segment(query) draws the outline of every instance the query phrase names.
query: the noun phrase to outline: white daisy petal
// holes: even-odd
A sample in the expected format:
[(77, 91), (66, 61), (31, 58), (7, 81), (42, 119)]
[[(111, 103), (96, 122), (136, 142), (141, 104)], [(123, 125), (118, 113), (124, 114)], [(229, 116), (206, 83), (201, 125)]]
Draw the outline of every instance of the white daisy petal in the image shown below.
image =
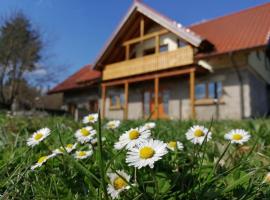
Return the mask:
[[(193, 126), (187, 131), (186, 136), (187, 140), (188, 140), (195, 144), (200, 144), (200, 146), (203, 142), (205, 138), (206, 138), (206, 142), (210, 140), (212, 136), (212, 133), (206, 128), (203, 126), (195, 125)], [(206, 137), (207, 136), (207, 139)]]
[(118, 150), (125, 148), (128, 149), (132, 148), (137, 144), (146, 140), (150, 137), (151, 133), (150, 130), (146, 130), (142, 127), (138, 127), (140, 128), (131, 129), (120, 136), (119, 141), (115, 143), (114, 148)]
[[(73, 144), (67, 144), (65, 147), (65, 148), (67, 152), (67, 153), (71, 153), (72, 151), (76, 149), (77, 143)], [(63, 147), (60, 147), (60, 148), (53, 150), (53, 154), (57, 155), (62, 154), (63, 154), (65, 150), (64, 151)]]
[(171, 141), (167, 143), (167, 148), (173, 151), (177, 150), (175, 149), (177, 148), (179, 150), (183, 150), (184, 147), (182, 143), (178, 141)]
[(33, 170), (37, 168), (42, 166), (47, 160), (55, 156), (55, 154), (51, 154), (49, 155), (40, 157), (37, 162), (37, 163), (31, 166), (31, 170)]
[[(110, 194), (112, 198), (113, 199), (118, 198), (120, 193), (124, 190), (125, 190), (130, 188), (127, 183), (126, 181), (128, 181), (129, 183), (130, 177), (130, 176), (123, 171), (117, 170), (117, 173), (109, 173), (107, 174), (110, 180), (110, 184), (109, 182), (107, 189), (108, 194)], [(122, 176), (119, 176), (120, 175)]]
[(95, 123), (98, 119), (98, 114), (96, 113), (92, 113), (94, 114), (90, 114), (84, 117), (83, 119), (83, 123), (86, 124), (91, 123)]
[(109, 121), (106, 125), (106, 128), (109, 129), (113, 130), (114, 129), (118, 128), (120, 125), (120, 121), (118, 120), (111, 120), (113, 121)]
[(80, 159), (85, 159), (89, 157), (93, 154), (93, 151), (91, 150), (87, 150), (89, 151), (76, 151), (75, 154), (75, 158)]
[(79, 142), (83, 144), (84, 143), (88, 142), (95, 136), (96, 132), (97, 131), (92, 128), (94, 127), (88, 126), (86, 127), (85, 127), (76, 131), (75, 136)]
[(27, 145), (31, 147), (33, 147), (40, 143), (42, 141), (47, 137), (49, 136), (51, 131), (50, 130), (49, 128), (43, 128), (39, 130), (33, 133), (33, 134), (27, 141)]
[(137, 144), (136, 146), (132, 148), (127, 152), (127, 156), (126, 161), (127, 162), (129, 166), (133, 166), (139, 169), (143, 167), (149, 166), (150, 168), (154, 168), (154, 163), (159, 160), (168, 152), (167, 149), (167, 144), (161, 141), (157, 140), (149, 139), (151, 140), (146, 140), (142, 142)]
[(241, 145), (249, 140), (251, 136), (248, 132), (242, 129), (236, 129), (232, 130), (226, 134), (225, 133), (224, 137), (226, 140), (230, 140), (233, 145), (233, 143), (237, 144), (241, 144)]
[(151, 130), (151, 129), (155, 128), (156, 124), (157, 123), (151, 122), (147, 122), (149, 123), (145, 123), (143, 127), (142, 125), (143, 128), (147, 130)]

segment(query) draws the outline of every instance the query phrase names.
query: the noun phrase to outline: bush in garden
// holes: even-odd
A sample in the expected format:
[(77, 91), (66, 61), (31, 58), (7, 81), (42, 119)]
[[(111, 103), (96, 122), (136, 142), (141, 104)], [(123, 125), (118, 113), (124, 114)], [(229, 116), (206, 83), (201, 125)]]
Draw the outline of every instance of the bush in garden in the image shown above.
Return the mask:
[(76, 130), (62, 123), (57, 123), (55, 129), (43, 128), (30, 135), (20, 152), (13, 151), (8, 163), (1, 163), (1, 176), (7, 177), (1, 182), (0, 193), (8, 198), (23, 197), (24, 199), (39, 198), (79, 199), (83, 198), (102, 199), (173, 199), (267, 199), (269, 192), (270, 175), (268, 173), (269, 156), (263, 151), (263, 144), (258, 144), (255, 130), (262, 134), (265, 127), (261, 126), (247, 131), (236, 128), (220, 136), (210, 122), (207, 127), (189, 122), (183, 127), (176, 127), (186, 134), (169, 134), (175, 131), (174, 127), (170, 127), (168, 122), (146, 122), (141, 121), (122, 123), (116, 119), (103, 124), (98, 114), (90, 114), (83, 119), (83, 125)]

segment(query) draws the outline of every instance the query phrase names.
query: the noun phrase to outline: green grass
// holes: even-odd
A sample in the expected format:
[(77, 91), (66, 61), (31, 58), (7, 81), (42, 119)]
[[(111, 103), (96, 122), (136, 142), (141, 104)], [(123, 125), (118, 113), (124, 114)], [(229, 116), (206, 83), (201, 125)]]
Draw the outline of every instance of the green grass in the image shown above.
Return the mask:
[[(90, 158), (78, 161), (68, 154), (50, 159), (41, 167), (31, 172), (30, 168), (40, 156), (47, 155), (54, 149), (60, 147), (61, 143), (66, 144), (75, 142), (74, 134), (77, 129), (83, 127), (82, 123), (77, 123), (68, 118), (57, 117), (39, 118), (9, 118), (0, 113), (0, 195), (5, 199), (106, 199), (106, 188), (109, 181), (105, 173), (123, 170), (131, 176), (130, 183), (131, 188), (120, 193), (120, 199), (128, 200), (133, 199), (165, 199), (169, 200), (184, 199), (269, 199), (270, 193), (270, 184), (262, 183), (266, 174), (270, 169), (270, 154), (269, 150), (270, 136), (270, 120), (264, 119), (237, 121), (229, 121), (213, 122), (211, 128), (213, 139), (202, 146), (195, 145), (185, 139), (185, 133), (194, 123), (210, 127), (210, 122), (182, 121), (156, 121), (157, 125), (152, 131), (152, 137), (167, 142), (171, 140), (180, 140), (184, 145), (184, 150), (174, 152), (170, 151), (163, 159), (155, 163), (155, 167), (151, 170), (148, 166), (137, 171), (125, 163), (126, 151), (117, 151), (112, 147), (121, 134), (133, 127), (141, 126), (146, 122), (141, 120), (123, 122), (116, 131), (105, 130), (102, 121), (98, 146), (94, 147), (94, 153)], [(231, 130), (237, 128), (246, 129), (252, 136), (251, 140), (242, 146), (232, 145), (225, 151), (228, 142), (223, 139), (224, 134)], [(42, 143), (30, 149), (26, 144), (26, 140), (37, 130), (46, 126), (52, 130), (51, 135)], [(88, 145), (79, 145), (77, 149), (87, 149)], [(222, 166), (216, 163), (218, 159), (221, 163), (226, 162)], [(105, 137), (106, 141), (101, 143), (101, 137)], [(98, 131), (99, 126), (95, 123), (95, 127)]]

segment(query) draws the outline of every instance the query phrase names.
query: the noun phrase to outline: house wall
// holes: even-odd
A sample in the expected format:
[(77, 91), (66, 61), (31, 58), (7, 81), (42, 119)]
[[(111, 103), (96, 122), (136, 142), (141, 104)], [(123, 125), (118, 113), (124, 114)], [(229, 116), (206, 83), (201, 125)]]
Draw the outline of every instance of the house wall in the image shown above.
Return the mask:
[(250, 71), (249, 76), (250, 94), (251, 112), (251, 116), (254, 117), (259, 117), (266, 116), (268, 113), (269, 109), (269, 105), (270, 103), (268, 97), (267, 83), (261, 79), (258, 79), (258, 76), (255, 76), (255, 74), (251, 72)]
[[(160, 38), (160, 45), (163, 45), (168, 44), (168, 51), (172, 51), (177, 49), (178, 48), (177, 43), (177, 39), (179, 38), (175, 35), (171, 33), (167, 33), (169, 34), (162, 35)], [(147, 49), (151, 48), (155, 48), (155, 39), (150, 39), (146, 41), (145, 41), (141, 44), (137, 44), (134, 49), (136, 53), (136, 57), (142, 57), (143, 55), (144, 50)]]
[(90, 100), (98, 100), (99, 98), (99, 97), (98, 87), (90, 88), (89, 88), (82, 90), (73, 91), (64, 93), (64, 104), (67, 110), (68, 104), (72, 103), (76, 105), (76, 109), (74, 114), (74, 118), (77, 120), (81, 119), (84, 116), (88, 114), (89, 114), (89, 104)]
[[(239, 80), (237, 75), (234, 69), (230, 67), (230, 69), (216, 71), (216, 72), (206, 77), (201, 78), (202, 81), (206, 80), (220, 81), (222, 82), (223, 94), (218, 103), (209, 105), (197, 105), (196, 108), (197, 119), (202, 120), (208, 120), (212, 118), (217, 119), (238, 119), (250, 117), (251, 113), (250, 104), (250, 93), (248, 72), (246, 68), (239, 70), (243, 80), (243, 95), (241, 98), (241, 88)], [(200, 82), (200, 79), (196, 80)], [(243, 104), (243, 107), (240, 105)]]
[[(206, 80), (218, 81), (222, 81), (223, 87), (223, 94), (219, 104), (214, 104), (196, 105), (196, 116), (198, 120), (209, 120), (213, 117), (215, 119), (238, 119), (250, 117), (252, 115), (250, 95), (250, 73), (246, 68), (242, 68), (240, 71), (243, 81), (243, 97), (241, 98), (240, 86), (236, 71), (232, 68), (227, 69), (216, 70), (215, 73), (204, 76), (196, 76), (196, 82), (202, 82)], [(160, 81), (160, 87), (166, 88), (170, 91), (169, 112), (169, 119), (180, 119), (185, 120), (191, 118), (191, 110), (189, 96), (189, 77), (181, 76), (176, 78), (162, 79)], [(146, 88), (150, 89), (154, 87), (154, 81), (150, 82), (130, 85), (129, 94), (128, 117), (130, 119), (138, 119), (143, 117), (143, 92)], [(106, 117), (113, 119), (123, 119), (123, 110), (109, 110), (109, 98), (106, 99)], [(240, 106), (243, 100), (243, 108)]]

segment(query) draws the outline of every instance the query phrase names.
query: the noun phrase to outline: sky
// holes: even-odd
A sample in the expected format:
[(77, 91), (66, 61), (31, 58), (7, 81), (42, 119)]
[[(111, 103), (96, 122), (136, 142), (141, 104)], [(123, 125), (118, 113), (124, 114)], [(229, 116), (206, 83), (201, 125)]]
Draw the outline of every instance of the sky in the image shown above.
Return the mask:
[[(32, 22), (34, 27), (38, 28), (42, 35), (43, 40), (46, 46), (45, 54), (50, 64), (54, 66), (64, 66), (64, 70), (59, 73), (59, 81), (63, 80), (86, 64), (94, 62), (103, 47), (129, 8), (132, 4), (133, 0), (0, 0), (0, 16), (6, 16), (15, 11), (22, 11)], [(200, 22), (204, 20), (208, 20), (254, 6), (269, 2), (269, 0), (141, 0), (146, 4), (167, 16), (186, 26), (191, 24)]]

